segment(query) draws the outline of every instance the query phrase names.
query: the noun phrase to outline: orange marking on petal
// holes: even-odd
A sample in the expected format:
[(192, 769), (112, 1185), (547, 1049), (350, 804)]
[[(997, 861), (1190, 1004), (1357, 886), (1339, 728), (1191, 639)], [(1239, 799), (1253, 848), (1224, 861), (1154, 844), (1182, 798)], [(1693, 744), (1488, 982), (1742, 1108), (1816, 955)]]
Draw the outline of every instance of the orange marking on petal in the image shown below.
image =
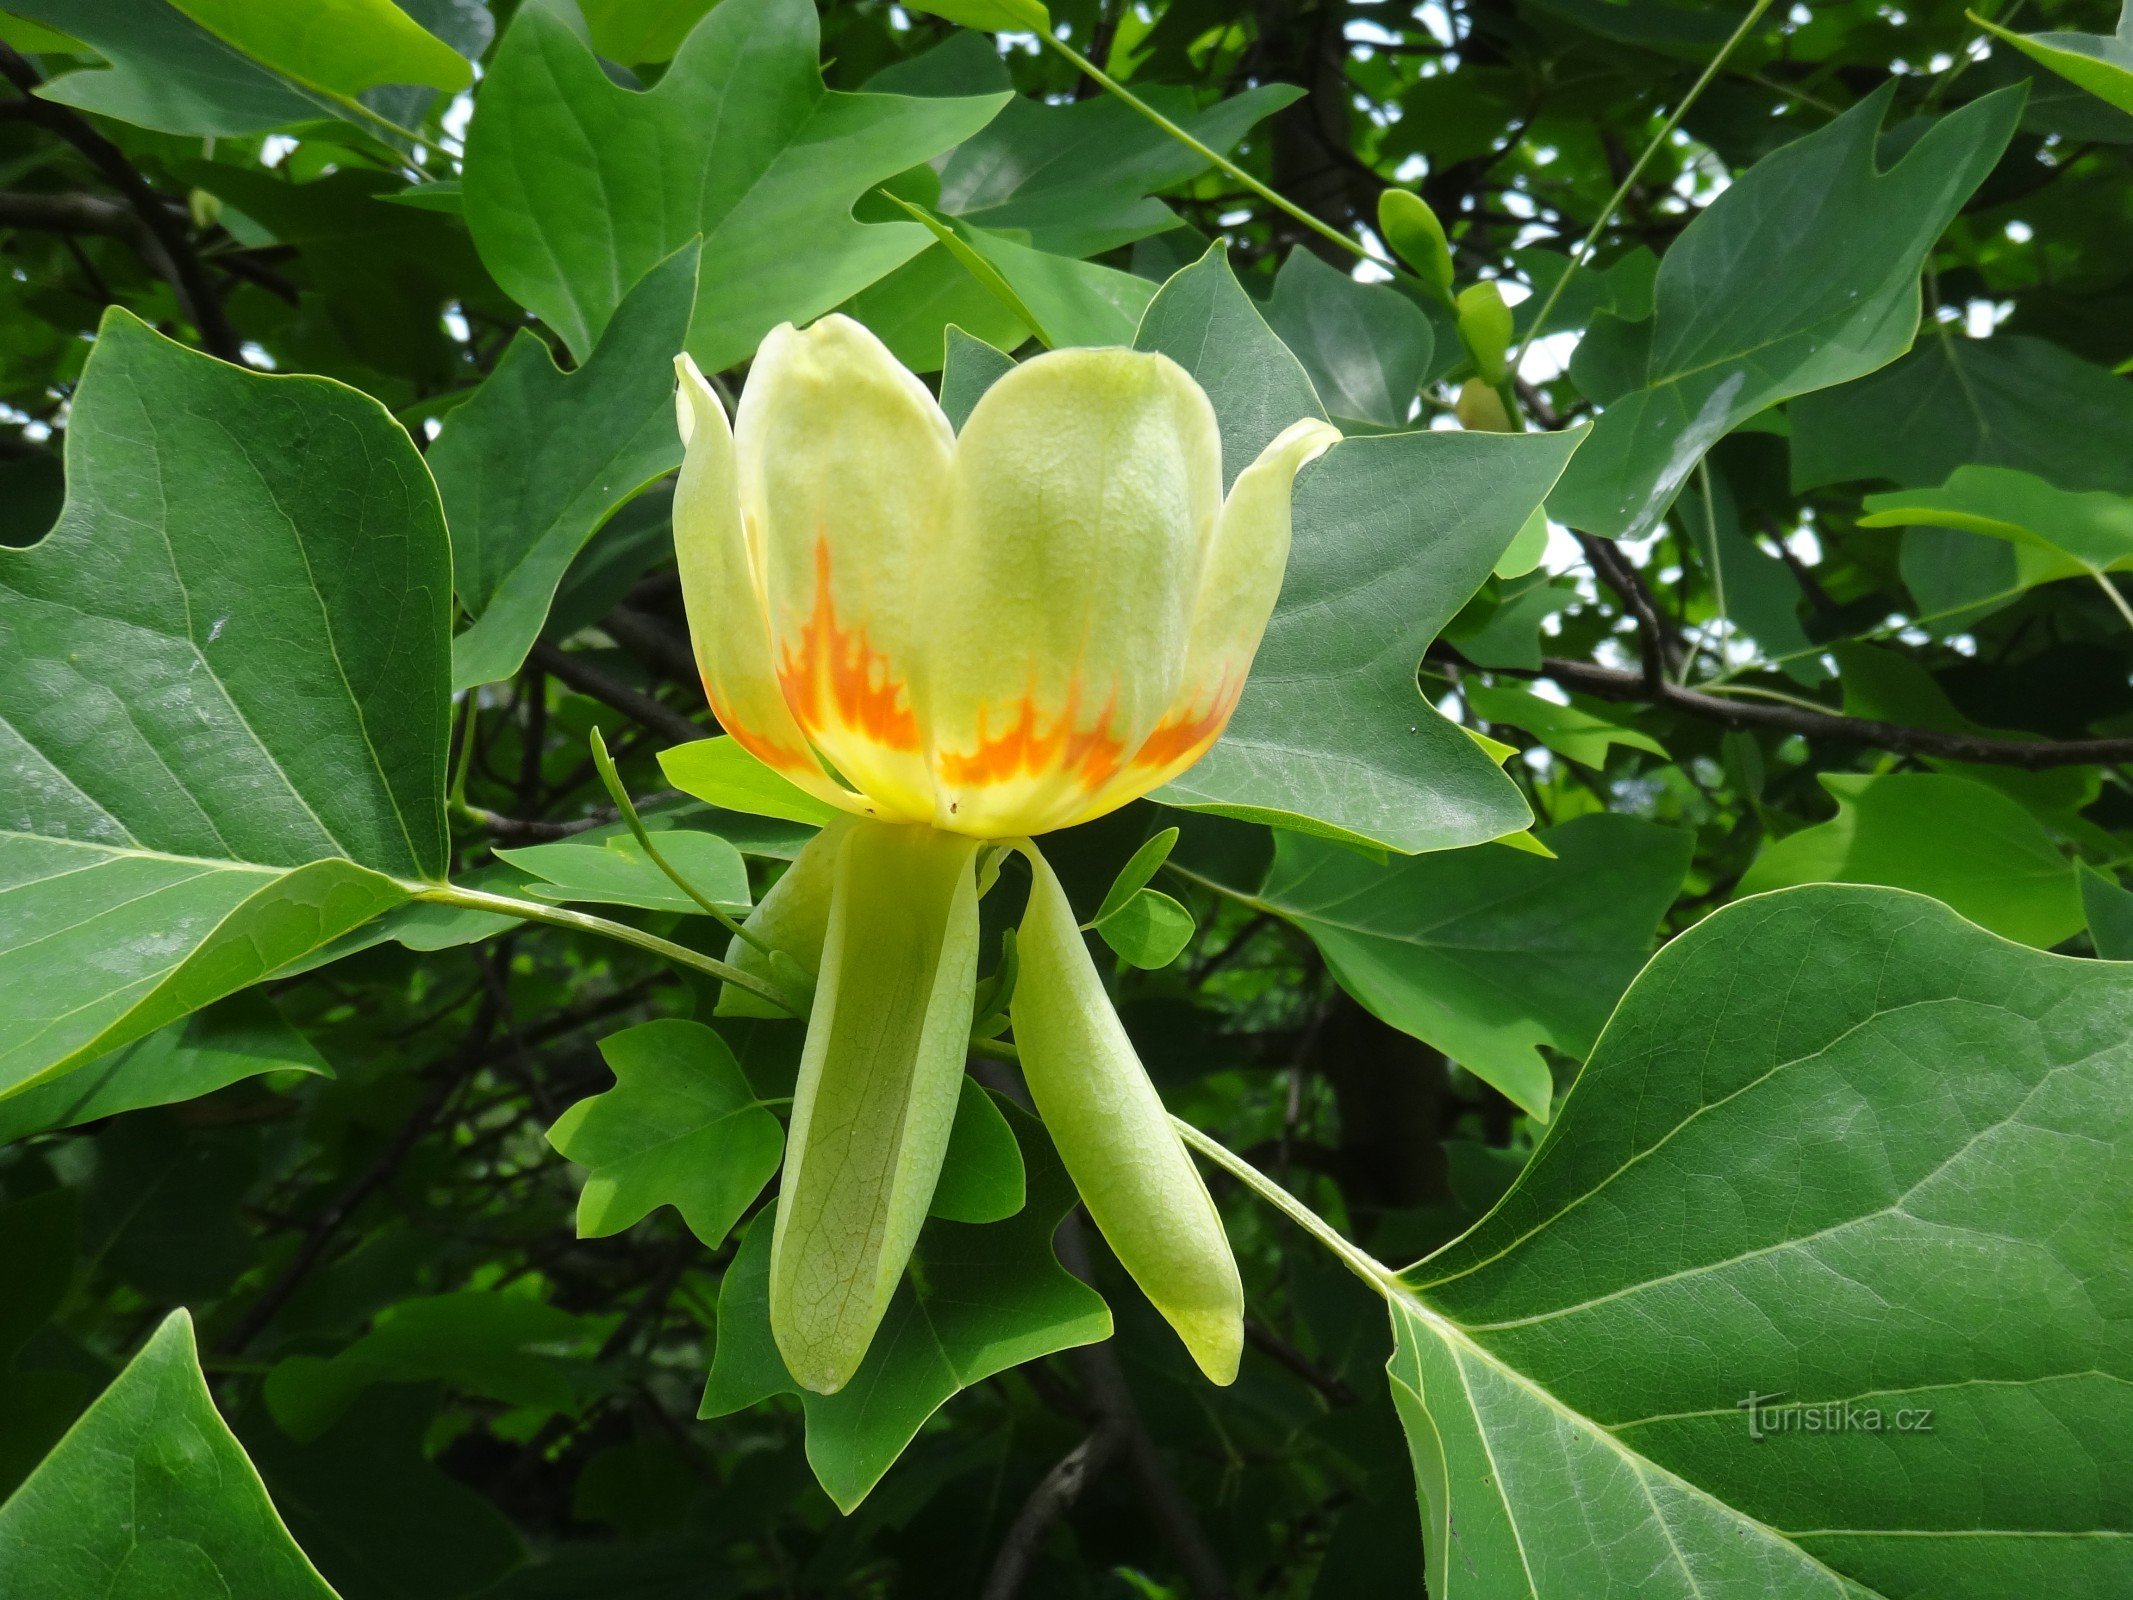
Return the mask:
[(839, 624), (831, 584), (831, 555), (826, 539), (818, 534), (815, 552), (816, 591), (813, 609), (793, 646), (781, 649), (776, 672), (780, 688), (797, 722), (812, 737), (834, 722), (858, 731), (878, 745), (895, 750), (916, 751), (919, 733), (904, 682), (892, 671), (887, 656), (870, 645), (864, 625), (850, 630)]
[(810, 752), (786, 745), (749, 727), (741, 721), (705, 679), (707, 698), (722, 729), (752, 755), (775, 769), (819, 775), (821, 769)]
[(1163, 768), (1203, 752), (1223, 731), (1241, 695), (1242, 683), (1231, 686), (1227, 673), (1205, 712), (1194, 712), (1188, 704), (1172, 711), (1149, 735), (1132, 757), (1132, 765), (1139, 768)]
[(979, 709), (979, 746), (969, 753), (941, 751), (936, 765), (943, 781), (954, 787), (978, 787), (1058, 773), (1071, 773), (1084, 788), (1093, 792), (1117, 772), (1125, 746), (1110, 731), (1113, 709), (1109, 706), (1088, 728), (1079, 727), (1079, 683), (1070, 686), (1066, 706), (1046, 729), (1032, 693), (1026, 691), (1019, 701), (1014, 722), (1000, 735), (987, 735), (984, 708)]

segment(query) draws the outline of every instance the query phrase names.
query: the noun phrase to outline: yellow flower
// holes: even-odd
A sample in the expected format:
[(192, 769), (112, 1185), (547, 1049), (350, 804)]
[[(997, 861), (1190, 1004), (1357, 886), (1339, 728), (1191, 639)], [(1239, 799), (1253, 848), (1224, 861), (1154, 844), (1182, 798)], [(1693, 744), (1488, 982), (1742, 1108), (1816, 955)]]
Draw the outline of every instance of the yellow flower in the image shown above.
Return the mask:
[[(1214, 1207), (1111, 1012), (1063, 894), (1027, 837), (1093, 819), (1169, 781), (1205, 753), (1229, 721), (1277, 595), (1288, 551), (1292, 478), (1340, 436), (1321, 420), (1298, 420), (1239, 474), (1225, 497), (1221, 437), (1211, 405), (1192, 377), (1165, 356), (1119, 349), (1060, 349), (1014, 367), (983, 395), (959, 435), (925, 386), (860, 324), (833, 314), (803, 330), (782, 325), (764, 340), (732, 421), (691, 361), (680, 358), (680, 424), (687, 451), (674, 506), (677, 548), (696, 655), (714, 711), (738, 744), (809, 793), (863, 821), (825, 829), (760, 906), (750, 928), (818, 975), (779, 1201), (772, 1271), (772, 1327), (795, 1378), (829, 1393), (856, 1371), (918, 1235), (944, 1154), (966, 1052), (977, 955), (975, 858), (985, 840), (1024, 847), (1035, 875), (1012, 1021), (1030, 1091), (1094, 1217), (1127, 1267), (1218, 1382), (1235, 1374), (1242, 1298)], [(731, 958), (761, 970), (759, 953), (737, 944)]]

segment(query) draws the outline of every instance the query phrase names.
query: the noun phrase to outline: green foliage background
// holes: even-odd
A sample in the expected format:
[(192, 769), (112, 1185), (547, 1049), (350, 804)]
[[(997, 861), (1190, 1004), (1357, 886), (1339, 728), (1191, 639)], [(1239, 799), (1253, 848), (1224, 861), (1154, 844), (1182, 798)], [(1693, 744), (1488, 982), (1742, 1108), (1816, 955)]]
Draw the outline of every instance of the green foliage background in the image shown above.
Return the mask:
[[(2133, 891), (2133, 599), (2133, 5), (1574, 0), (946, 1), (928, 11), (858, 0), (0, 0), (0, 1403), (0, 1592), (12, 1596), (851, 1596), (2122, 1597), (2133, 1583)], [(918, 1255), (852, 1388), (803, 1395), (768, 1335), (769, 1218), (801, 1028), (718, 997), (723, 936), (629, 833), (587, 752), (600, 727), (666, 861), (722, 908), (757, 902), (822, 818), (731, 761), (695, 682), (671, 553), (672, 355), (685, 348), (733, 394), (767, 329), (841, 308), (872, 326), (961, 419), (1012, 358), (1051, 344), (1132, 344), (1180, 359), (1215, 400), (1231, 474), (1289, 421), (1329, 415), (1348, 438), (1301, 479), (1284, 596), (1227, 739), (1155, 798), (1046, 842), (1152, 1075), (1212, 1168), (1251, 1306), (1241, 1381), (1212, 1390), (1089, 1230), (1003, 1047), (998, 962), (1027, 878), (1012, 862), (987, 900), (974, 1064)]]

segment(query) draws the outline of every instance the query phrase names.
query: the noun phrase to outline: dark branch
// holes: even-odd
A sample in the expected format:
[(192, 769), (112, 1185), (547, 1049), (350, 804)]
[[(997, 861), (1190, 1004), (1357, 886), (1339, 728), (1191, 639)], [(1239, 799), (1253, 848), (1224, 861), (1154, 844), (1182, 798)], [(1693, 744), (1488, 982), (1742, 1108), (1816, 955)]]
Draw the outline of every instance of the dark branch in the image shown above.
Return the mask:
[(2010, 739), (1916, 727), (1810, 709), (1786, 703), (1718, 695), (1674, 685), (1666, 680), (1589, 663), (1547, 658), (1538, 673), (1572, 690), (1611, 701), (1653, 704), (1736, 729), (1759, 729), (1902, 754), (2037, 770), (2071, 765), (2114, 764), (2133, 761), (2133, 737), (2059, 741)]
[(1657, 600), (1638, 571), (1612, 541), (1578, 532), (1575, 536), (1597, 575), (1618, 595), (1636, 621), (1641, 642), (1643, 681), (1655, 690), (1664, 688), (1666, 680), (1678, 674), (1681, 647), (1659, 610)]
[(134, 237), (141, 227), (134, 212), (128, 207), (95, 195), (76, 193), (37, 193), (18, 191), (0, 191), (0, 227), (60, 233)]
[(1079, 1497), (1091, 1477), (1103, 1470), (1125, 1445), (1124, 1430), (1107, 1421), (1091, 1432), (1051, 1469), (1027, 1498), (1003, 1539), (980, 1595), (980, 1600), (1012, 1600), (1021, 1590), (1035, 1557), (1049, 1533)]
[(533, 647), (530, 660), (566, 686), (624, 713), (651, 731), (675, 743), (699, 740), (709, 734), (687, 717), (586, 662), (582, 656), (565, 652), (547, 641), (539, 641)]
[(34, 95), (43, 80), (35, 66), (13, 48), (0, 43), (0, 73), (21, 93), (22, 117), (71, 144), (119, 192), (145, 232), (144, 251), (157, 271), (171, 282), (208, 351), (228, 362), (242, 363), (241, 344), (185, 228), (123, 151), (72, 110)]

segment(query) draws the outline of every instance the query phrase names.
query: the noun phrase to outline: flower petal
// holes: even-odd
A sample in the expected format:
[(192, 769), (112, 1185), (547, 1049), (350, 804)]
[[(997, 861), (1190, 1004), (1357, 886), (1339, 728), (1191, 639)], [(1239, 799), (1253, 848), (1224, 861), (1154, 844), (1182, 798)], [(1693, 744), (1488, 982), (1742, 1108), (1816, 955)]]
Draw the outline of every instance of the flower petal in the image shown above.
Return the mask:
[(857, 1371), (902, 1274), (932, 1199), (957, 1106), (970, 1026), (978, 946), (975, 842), (925, 827), (860, 822), (849, 826), (836, 860), (827, 937), (796, 1090), (775, 1224), (770, 1285), (771, 1328), (787, 1368), (798, 1382), (817, 1393), (835, 1393)]
[(740, 505), (762, 568), (778, 682), (791, 713), (821, 756), (872, 802), (874, 815), (900, 820), (930, 819), (933, 799), (911, 684), (915, 656), (933, 605), (924, 588), (926, 555), (946, 521), (953, 430), (931, 395), (864, 326), (833, 314), (802, 330), (784, 324), (765, 338), (740, 401), (735, 433)]
[(933, 648), (924, 660), (921, 686), (941, 802), (935, 825), (995, 837), (1056, 828), (1110, 780), (1172, 702), (1190, 631), (1191, 603), (1222, 495), (1220, 437), (1212, 407), (1192, 377), (1165, 356), (1117, 349), (1066, 349), (1039, 356), (1001, 377), (979, 401), (956, 443), (953, 510), (931, 583)]
[(1304, 418), (1288, 427), (1235, 479), (1217, 521), (1195, 602), (1188, 651), (1175, 700), (1141, 743), (1118, 778), (1070, 820), (1086, 822), (1168, 782), (1196, 762), (1219, 737), (1237, 703), (1282, 585), (1291, 538), (1291, 491), (1296, 473), (1342, 438), (1338, 430), (1324, 421)]
[[(806, 845), (753, 909), (743, 924), (747, 931), (794, 960), (810, 977), (820, 974), (827, 935), (835, 870), (844, 831), (850, 825), (842, 816), (825, 825)], [(747, 990), (722, 983), (714, 1009), (714, 1015), (777, 1018), (787, 1013)], [(726, 963), (774, 985), (780, 980), (769, 958), (756, 946), (736, 936), (728, 941)]]
[(857, 802), (826, 776), (786, 706), (774, 672), (759, 577), (747, 544), (737, 496), (733, 435), (722, 405), (690, 357), (676, 359), (678, 424), (687, 451), (676, 488), (673, 516), (677, 557), (696, 661), (712, 706), (722, 725), (745, 749), (817, 797), (852, 808)]
[(1218, 1385), (1234, 1381), (1242, 1351), (1242, 1284), (1215, 1205), (1112, 1008), (1059, 882), (1035, 847), (1023, 846), (1033, 875), (1031, 898), (1016, 943), (1020, 967), (1011, 1008), (1015, 1040), (1030, 1094), (1085, 1205), (1117, 1257), (1178, 1334), (1203, 1372)]

